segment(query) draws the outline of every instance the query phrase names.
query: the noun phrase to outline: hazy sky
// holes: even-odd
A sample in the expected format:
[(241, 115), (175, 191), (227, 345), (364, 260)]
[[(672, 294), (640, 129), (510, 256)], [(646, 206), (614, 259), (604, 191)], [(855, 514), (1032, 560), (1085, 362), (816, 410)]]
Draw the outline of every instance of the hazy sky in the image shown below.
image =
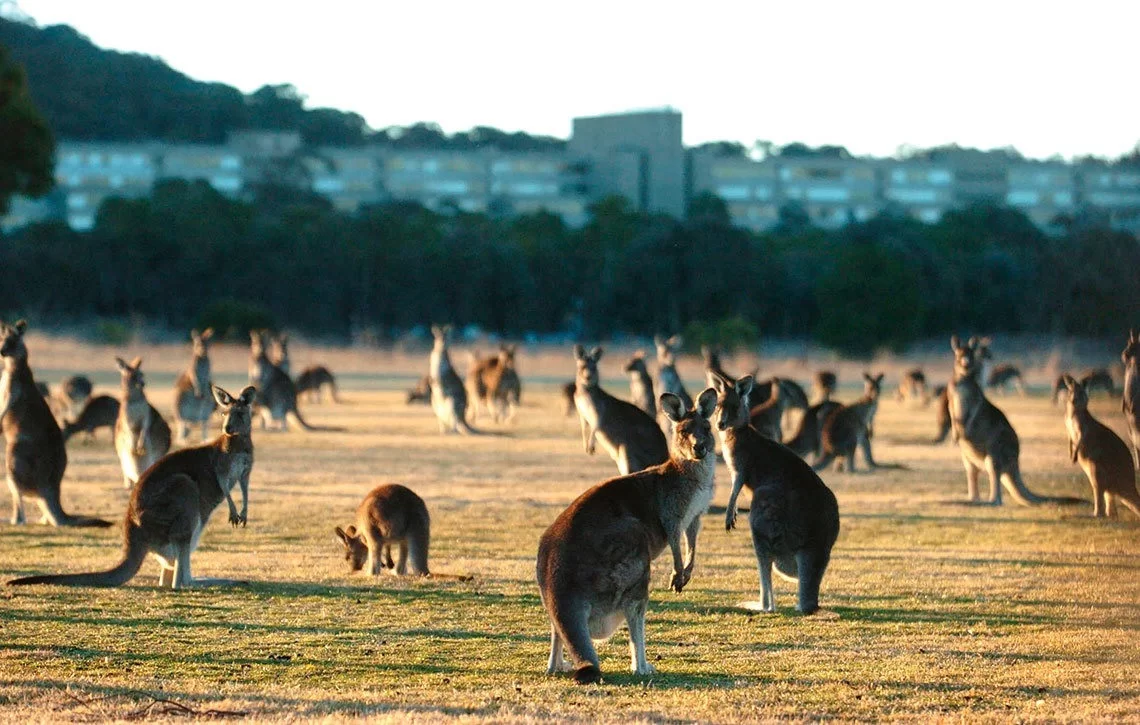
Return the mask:
[(375, 128), (434, 120), (450, 133), (480, 125), (567, 137), (572, 117), (668, 105), (683, 112), (686, 145), (713, 140), (836, 143), (860, 154), (890, 155), (901, 144), (928, 146), (951, 142), (984, 148), (1013, 145), (1028, 156), (1121, 155), (1140, 141), (1140, 96), (1138, 89), (1140, 1), (1047, 2), (911, 0), (907, 2), (781, 0), (777, 2), (582, 0), (571, 2), (328, 0), (309, 2), (233, 0), (18, 0), (19, 7), (41, 25), (67, 23), (103, 47), (155, 55), (193, 78), (225, 82), (247, 93), (266, 83), (294, 83), (313, 106), (328, 106), (357, 111)]

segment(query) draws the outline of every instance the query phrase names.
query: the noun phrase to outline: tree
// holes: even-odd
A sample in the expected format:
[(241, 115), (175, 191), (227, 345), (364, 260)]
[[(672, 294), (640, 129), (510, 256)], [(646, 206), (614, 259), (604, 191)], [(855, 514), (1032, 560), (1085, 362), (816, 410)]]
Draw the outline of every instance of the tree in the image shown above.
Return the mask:
[(48, 125), (30, 99), (23, 67), (13, 60), (5, 47), (0, 46), (0, 217), (8, 212), (12, 195), (41, 197), (53, 188), (55, 142)]

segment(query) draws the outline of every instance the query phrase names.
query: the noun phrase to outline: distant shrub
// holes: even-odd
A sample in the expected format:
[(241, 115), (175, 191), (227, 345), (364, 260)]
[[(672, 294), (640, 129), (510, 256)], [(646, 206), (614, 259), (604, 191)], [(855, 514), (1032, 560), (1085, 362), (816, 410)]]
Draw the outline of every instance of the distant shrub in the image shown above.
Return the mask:
[(102, 344), (114, 346), (124, 346), (130, 343), (133, 337), (132, 328), (126, 323), (118, 320), (102, 319), (96, 323), (94, 334), (95, 342)]
[(695, 321), (685, 327), (683, 334), (686, 351), (692, 353), (699, 352), (701, 346), (717, 347), (727, 353), (731, 353), (741, 349), (755, 348), (760, 338), (760, 332), (755, 324), (739, 315), (713, 322)]
[(265, 329), (276, 330), (278, 326), (273, 314), (264, 306), (251, 302), (229, 298), (215, 301), (203, 310), (198, 319), (197, 325), (198, 329), (213, 328), (218, 335), (227, 340), (240, 341), (247, 340), (250, 330)]

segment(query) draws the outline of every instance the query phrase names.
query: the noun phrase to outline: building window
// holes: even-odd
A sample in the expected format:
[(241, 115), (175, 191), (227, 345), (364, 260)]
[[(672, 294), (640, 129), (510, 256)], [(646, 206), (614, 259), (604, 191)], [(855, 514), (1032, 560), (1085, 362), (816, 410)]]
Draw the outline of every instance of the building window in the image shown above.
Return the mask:
[(716, 188), (716, 194), (722, 199), (726, 201), (735, 201), (749, 198), (749, 187), (742, 185), (722, 185)]
[(933, 170), (928, 172), (927, 177), (928, 182), (934, 185), (949, 185), (952, 180), (952, 174), (947, 170)]
[(1006, 202), (1012, 206), (1036, 206), (1039, 202), (1039, 194), (1035, 191), (1028, 191), (1023, 190), (1019, 191), (1012, 191), (1007, 194)]

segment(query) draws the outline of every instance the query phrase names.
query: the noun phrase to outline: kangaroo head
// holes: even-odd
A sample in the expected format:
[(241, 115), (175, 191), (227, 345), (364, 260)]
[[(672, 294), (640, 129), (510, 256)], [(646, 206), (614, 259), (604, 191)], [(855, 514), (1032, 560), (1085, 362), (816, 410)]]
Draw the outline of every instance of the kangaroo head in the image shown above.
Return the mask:
[(27, 328), (27, 324), (23, 319), (11, 325), (0, 321), (0, 357), (4, 358), (6, 364), (10, 361), (14, 362), (25, 361), (27, 357), (27, 350), (23, 338), (24, 333)]
[(1080, 381), (1065, 373), (1062, 377), (1065, 386), (1068, 390), (1069, 399), (1068, 403), (1071, 408), (1075, 410), (1082, 410), (1087, 409), (1088, 403), (1088, 394), (1085, 385)]
[(288, 334), (282, 334), (274, 337), (272, 341), (274, 352), (276, 359), (281, 360), (288, 358)]
[(446, 325), (440, 326), (432, 324), (431, 329), (434, 341), (434, 349), (438, 350), (442, 350), (446, 349), (448, 340), (452, 329), (452, 325)]
[(720, 369), (721, 365), (720, 364), (719, 351), (716, 349), (707, 345), (702, 345), (701, 350), (702, 356), (705, 362), (706, 368), (711, 369)]
[(345, 547), (345, 559), (349, 564), (351, 573), (362, 570), (368, 556), (368, 549), (363, 537), (357, 533), (356, 527), (351, 525), (346, 528), (336, 527), (335, 534)]
[(500, 345), (498, 356), (501, 365), (504, 369), (508, 367), (513, 367), (514, 363), (514, 358), (517, 346), (513, 345)]
[(635, 372), (640, 373), (648, 373), (647, 368), (644, 361), (645, 355), (644, 351), (638, 350), (633, 355), (625, 367), (623, 371), (631, 373)]
[(657, 354), (657, 358), (660, 364), (665, 365), (674, 365), (676, 360), (676, 353), (680, 348), (682, 343), (682, 339), (679, 335), (675, 335), (668, 339), (658, 336), (654, 338)]
[(661, 409), (669, 420), (673, 422), (673, 449), (676, 455), (687, 460), (702, 460), (713, 452), (715, 446), (710, 419), (717, 405), (717, 395), (715, 390), (708, 388), (699, 395), (693, 410), (686, 410), (683, 401), (677, 396), (671, 393), (662, 393), (659, 399)]
[(603, 349), (599, 346), (594, 347), (591, 351), (587, 352), (581, 344), (574, 346), (574, 353), (577, 364), (576, 381), (585, 388), (597, 387), (599, 379), (597, 364), (603, 353)]
[[(752, 376), (745, 376), (735, 381), (727, 379), (717, 375), (714, 379), (714, 390), (716, 394), (716, 409), (715, 424), (717, 429), (723, 431), (748, 426), (750, 419), (750, 411), (749, 396), (752, 390), (754, 380)], [(778, 387), (774, 384), (772, 387), (774, 395)]]
[(1129, 337), (1126, 346), (1123, 351), (1121, 356), (1123, 364), (1127, 365), (1134, 360), (1140, 359), (1140, 336), (1138, 336), (1136, 330), (1133, 329), (1129, 331)]
[(252, 386), (245, 387), (237, 398), (231, 396), (228, 392), (216, 385), (211, 384), (212, 393), (223, 414), (223, 432), (228, 435), (236, 435), (249, 436), (252, 428), (252, 407), (256, 393), (256, 388)]
[(261, 330), (250, 330), (250, 350), (252, 358), (259, 358), (265, 355), (266, 350), (265, 337), (265, 331)]
[(208, 344), (210, 339), (212, 339), (214, 332), (212, 328), (208, 328), (200, 333), (197, 329), (191, 330), (192, 352), (194, 357), (205, 357), (208, 353)]
[(134, 393), (142, 393), (145, 387), (145, 376), (141, 370), (142, 358), (138, 356), (128, 363), (121, 358), (116, 357), (115, 361), (120, 372), (123, 392), (129, 396)]
[(876, 376), (872, 376), (867, 373), (863, 373), (864, 383), (864, 394), (868, 397), (873, 400), (879, 397), (881, 390), (881, 384), (884, 377), (882, 373)]
[(983, 355), (979, 355), (978, 351), (981, 349), (988, 353), (988, 347), (983, 348), (980, 341), (975, 337), (971, 338), (964, 346), (956, 335), (951, 338), (951, 345), (954, 355), (954, 372), (955, 380), (976, 377), (981, 371)]

